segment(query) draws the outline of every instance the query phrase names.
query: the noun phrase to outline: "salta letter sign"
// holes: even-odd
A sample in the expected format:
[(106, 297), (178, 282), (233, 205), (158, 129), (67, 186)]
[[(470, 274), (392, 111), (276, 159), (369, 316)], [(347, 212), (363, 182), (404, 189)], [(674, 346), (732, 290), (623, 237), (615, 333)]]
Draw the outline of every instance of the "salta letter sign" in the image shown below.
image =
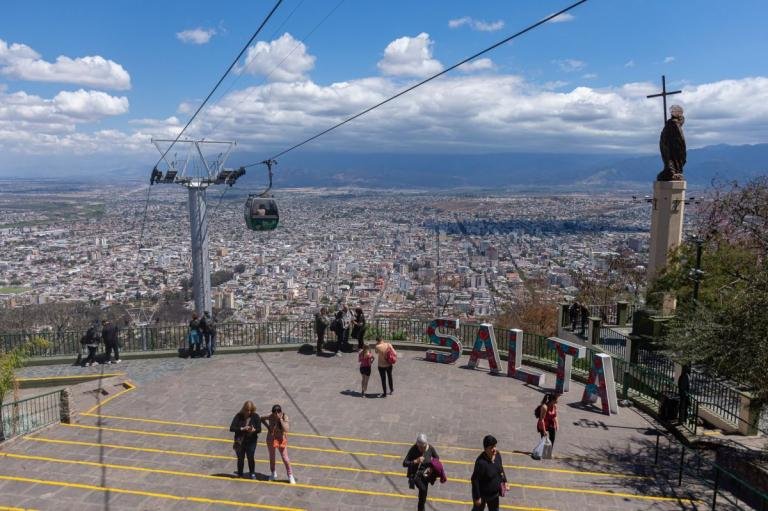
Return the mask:
[(431, 362), (444, 363), (453, 363), (457, 361), (461, 355), (463, 348), (461, 342), (454, 336), (438, 332), (438, 328), (456, 330), (459, 328), (459, 319), (439, 318), (432, 321), (428, 327), (426, 332), (430, 339), (430, 343), (441, 346), (450, 348), (451, 352), (440, 352), (429, 349), (426, 353), (426, 360)]

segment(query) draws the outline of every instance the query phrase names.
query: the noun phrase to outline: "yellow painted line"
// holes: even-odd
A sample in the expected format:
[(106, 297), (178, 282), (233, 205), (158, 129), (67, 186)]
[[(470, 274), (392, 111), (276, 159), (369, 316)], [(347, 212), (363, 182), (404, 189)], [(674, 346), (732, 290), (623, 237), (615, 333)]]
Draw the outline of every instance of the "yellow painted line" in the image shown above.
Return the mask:
[(114, 399), (122, 395), (135, 389), (136, 386), (127, 381), (122, 383), (124, 387), (127, 387), (123, 390), (114, 395), (100, 402), (85, 412), (85, 413), (89, 414), (102, 407)]
[[(92, 447), (102, 447), (143, 452), (165, 454), (176, 456), (183, 456), (231, 460), (235, 458), (228, 456), (185, 451), (167, 450), (120, 445), (67, 440), (51, 439), (26, 435), (25, 439), (33, 441)], [(610, 473), (551, 468), (523, 466), (517, 465), (506, 465), (505, 468), (509, 470), (515, 470), (560, 473), (573, 475), (644, 479), (651, 480), (651, 477)], [(292, 466), (353, 472), (368, 473), (383, 475), (401, 476), (403, 472), (374, 470), (323, 464), (301, 463), (291, 461)], [(470, 483), (468, 481), (451, 478), (450, 482)], [(256, 459), (257, 463), (267, 463), (267, 461)], [(296, 447), (291, 445), (292, 449)]]
[(61, 487), (87, 490), (126, 494), (170, 500), (209, 504), (216, 504), (240, 507), (275, 510), (280, 511), (306, 511), (300, 508), (292, 508), (226, 500), (218, 499), (212, 499), (200, 497), (180, 496), (163, 493), (149, 492), (110, 487), (107, 487), (59, 481), (0, 475), (0, 480)]
[[(102, 418), (140, 422), (187, 427), (218, 430), (228, 430), (228, 428), (218, 425), (200, 424), (154, 419), (138, 418), (121, 416), (101, 415)], [(347, 437), (329, 436), (304, 433), (290, 432), (291, 436), (332, 440), (341, 441), (365, 443), (369, 444), (373, 443), (385, 445), (412, 446), (413, 442), (407, 442), (376, 440)], [(482, 450), (480, 447), (474, 448), (440, 445), (441, 450), (447, 449), (464, 450), (478, 453)], [(86, 416), (97, 416), (97, 414), (87, 413), (80, 414)]]
[[(129, 421), (196, 428), (228, 431), (228, 428), (218, 425), (202, 424), (164, 420), (97, 414), (85, 412), (79, 415)], [(323, 439), (334, 441), (344, 441), (371, 444), (394, 445), (411, 447), (414, 443), (410, 442), (388, 441), (383, 440), (348, 437), (329, 436), (295, 432), (291, 431), (290, 436)], [(457, 450), (470, 451), (474, 453), (479, 453), (482, 449), (445, 445), (435, 445), (441, 450)], [(511, 454), (529, 457), (531, 453), (512, 450), (510, 451), (499, 451), (503, 454)], [(636, 478), (641, 476), (618, 474), (602, 473), (602, 475), (616, 477)], [(574, 457), (563, 457), (553, 456), (554, 459), (568, 460), (583, 459), (587, 461), (592, 461), (586, 458)], [(600, 474), (596, 472), (593, 474)]]
[(30, 508), (20, 508), (14, 507), (0, 506), (0, 511), (36, 511)]
[[(67, 445), (74, 445), (87, 447), (108, 448), (177, 456), (195, 457), (213, 459), (219, 459), (231, 461), (234, 457), (230, 456), (184, 451), (168, 450), (120, 445), (67, 440), (50, 439), (40, 437), (26, 436), (26, 440)], [(338, 471), (365, 473), (387, 476), (403, 476), (402, 471), (390, 471), (358, 468), (324, 464), (303, 463), (291, 461), (292, 466)], [(507, 465), (506, 470), (522, 470), (552, 472), (580, 475), (596, 475), (600, 476), (611, 475), (606, 473), (544, 468)], [(450, 478), (449, 482), (469, 484), (469, 480)], [(267, 460), (256, 459), (256, 463), (267, 464)], [(653, 478), (641, 476), (633, 476), (638, 478), (649, 479)]]
[[(275, 485), (285, 486), (285, 483), (279, 482), (234, 478), (225, 478), (213, 475), (169, 470), (155, 469), (131, 466), (45, 457), (4, 453), (0, 453), (0, 457), (6, 457), (54, 463), (71, 464), (131, 471), (161, 474), (175, 476), (222, 480), (246, 484)], [(412, 500), (417, 499), (417, 495), (407, 494), (388, 493), (378, 491), (309, 484), (297, 483), (289, 487), (374, 496)], [(472, 502), (431, 497), (429, 501), (434, 502), (467, 506)], [(537, 508), (518, 506), (504, 506), (508, 509), (531, 511), (553, 511), (543, 508)], [(296, 508), (290, 508), (253, 504), (250, 506), (265, 509), (292, 511)], [(83, 487), (87, 485), (57, 482), (59, 485)], [(154, 496), (162, 494), (148, 494), (140, 492), (149, 496)], [(190, 499), (183, 497), (175, 497), (181, 500)], [(12, 478), (9, 480), (23, 479), (25, 478)], [(211, 500), (211, 503), (222, 502)], [(124, 492), (133, 492), (129, 489)], [(7, 476), (0, 476), (1, 479)], [(95, 486), (91, 488), (101, 488)]]
[[(114, 373), (100, 374), (96, 373), (90, 374), (68, 375), (59, 376), (39, 377), (21, 378), (17, 378), (17, 382), (26, 382), (46, 380), (56, 380), (87, 379), (95, 380), (103, 378), (125, 376), (126, 373), (120, 372), (122, 373)], [(7, 509), (0, 507), (0, 510)]]
[[(79, 428), (149, 436), (186, 439), (195, 441), (214, 442), (231, 444), (233, 440), (220, 438), (177, 434), (173, 433), (151, 432), (139, 430), (94, 426), (78, 424), (66, 424), (62, 423), (61, 426), (73, 428)], [(402, 459), (404, 456), (366, 452), (362, 452), (299, 446), (291, 444), (289, 449), (338, 454), (379, 457), (393, 459)], [(441, 460), (443, 464), (475, 465), (473, 462), (455, 461)]]

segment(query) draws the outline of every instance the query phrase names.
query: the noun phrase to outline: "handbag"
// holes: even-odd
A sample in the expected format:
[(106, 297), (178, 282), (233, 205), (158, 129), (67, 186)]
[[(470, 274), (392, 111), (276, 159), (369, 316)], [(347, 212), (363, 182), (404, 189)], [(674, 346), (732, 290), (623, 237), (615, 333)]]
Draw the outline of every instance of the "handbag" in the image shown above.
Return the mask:
[(544, 446), (542, 459), (551, 459), (552, 457), (553, 444), (551, 442), (548, 436), (546, 436)]
[(541, 460), (544, 455), (545, 443), (549, 442), (549, 438), (545, 435), (541, 437), (540, 441), (537, 445), (533, 450), (531, 454), (532, 458), (537, 460)]
[(386, 361), (390, 364), (392, 365), (396, 364), (397, 360), (397, 353), (392, 345), (390, 345), (386, 352), (385, 357)]

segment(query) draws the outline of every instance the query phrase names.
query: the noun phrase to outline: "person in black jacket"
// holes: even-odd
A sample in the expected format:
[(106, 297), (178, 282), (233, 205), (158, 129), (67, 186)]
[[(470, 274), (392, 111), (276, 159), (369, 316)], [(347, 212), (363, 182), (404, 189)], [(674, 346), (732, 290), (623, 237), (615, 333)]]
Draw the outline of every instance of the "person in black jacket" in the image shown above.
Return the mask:
[(358, 351), (363, 349), (364, 342), (364, 338), (366, 327), (366, 323), (364, 313), (361, 307), (354, 308), (354, 315), (352, 321), (352, 331), (351, 336), (357, 340), (357, 349)]
[(476, 460), (471, 479), (473, 507), (473, 511), (484, 511), (487, 504), (488, 511), (499, 511), (499, 499), (502, 489), (506, 491), (506, 481), (501, 456), (496, 449), (497, 441), (492, 435), (486, 435), (483, 440), (484, 452), (480, 454)]
[(118, 329), (110, 320), (102, 320), (102, 337), (105, 347), (105, 352), (106, 358), (105, 363), (112, 364), (111, 355), (113, 351), (115, 359), (113, 363), (119, 363), (121, 362), (119, 354), (118, 339)]
[(410, 489), (418, 488), (418, 498), (417, 511), (424, 511), (428, 492), (428, 476), (425, 472), (431, 469), (431, 462), (432, 458), (440, 458), (434, 448), (428, 444), (427, 438), (424, 433), (420, 433), (417, 438), (416, 442), (409, 450), (403, 462), (403, 466), (407, 468), (407, 475)]
[(236, 473), (239, 477), (243, 477), (244, 459), (247, 454), (249, 469), (249, 477), (255, 480), (255, 461), (254, 456), (257, 443), (258, 435), (261, 431), (261, 421), (259, 416), (256, 412), (256, 407), (252, 401), (246, 401), (239, 413), (235, 415), (230, 426), (230, 431), (234, 433), (234, 440), (233, 447), (237, 456), (237, 469)]

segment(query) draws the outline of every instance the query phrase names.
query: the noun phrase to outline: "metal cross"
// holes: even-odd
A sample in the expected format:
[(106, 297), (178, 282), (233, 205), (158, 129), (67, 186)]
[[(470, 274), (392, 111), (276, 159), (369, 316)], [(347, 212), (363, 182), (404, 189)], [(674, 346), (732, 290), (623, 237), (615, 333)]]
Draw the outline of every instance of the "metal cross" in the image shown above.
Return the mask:
[(647, 98), (653, 98), (662, 96), (663, 100), (663, 110), (664, 124), (666, 124), (667, 118), (667, 96), (681, 93), (682, 91), (680, 90), (668, 92), (666, 90), (665, 76), (662, 74), (662, 92), (657, 94), (648, 95)]

